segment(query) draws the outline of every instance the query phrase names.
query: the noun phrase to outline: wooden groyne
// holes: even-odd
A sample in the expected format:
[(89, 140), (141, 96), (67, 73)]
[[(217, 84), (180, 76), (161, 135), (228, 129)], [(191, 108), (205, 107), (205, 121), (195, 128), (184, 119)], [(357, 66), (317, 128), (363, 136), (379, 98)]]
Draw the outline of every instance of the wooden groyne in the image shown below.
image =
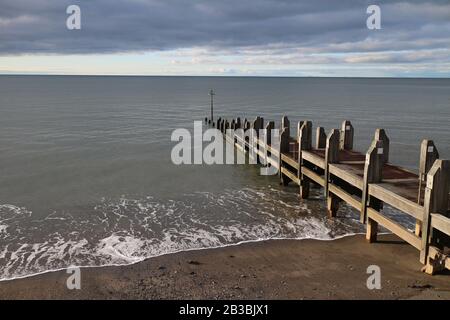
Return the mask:
[[(280, 183), (287, 186), (290, 182), (298, 185), (301, 198), (308, 198), (311, 185), (315, 184), (323, 188), (329, 217), (336, 218), (339, 206), (342, 201), (360, 212), (360, 222), (366, 224), (366, 240), (374, 243), (377, 239), (378, 226), (381, 225), (411, 245), (419, 251), (420, 262), (425, 265), (424, 271), (431, 274), (450, 267), (450, 199), (449, 195), (450, 179), (450, 160), (439, 159), (439, 154), (432, 140), (423, 140), (420, 149), (420, 163), (417, 173), (389, 162), (390, 141), (384, 129), (376, 129), (372, 142), (366, 154), (353, 150), (354, 129), (350, 121), (344, 121), (340, 129), (333, 129), (326, 135), (323, 127), (316, 128), (314, 142), (312, 121), (298, 121), (296, 135), (292, 138), (289, 118), (284, 116), (279, 127), (279, 148), (272, 147), (270, 131), (275, 129), (275, 121), (269, 121), (265, 126), (263, 117), (258, 117), (252, 121), (238, 118), (232, 119), (219, 118), (215, 121), (205, 117), (205, 122), (221, 131), (226, 140), (245, 153), (254, 154), (266, 159), (265, 163), (278, 169)], [(389, 206), (415, 219), (416, 225), (414, 232), (409, 230), (383, 213), (383, 206)], [(252, 141), (235, 133), (237, 129), (249, 130), (253, 128), (255, 133)]]

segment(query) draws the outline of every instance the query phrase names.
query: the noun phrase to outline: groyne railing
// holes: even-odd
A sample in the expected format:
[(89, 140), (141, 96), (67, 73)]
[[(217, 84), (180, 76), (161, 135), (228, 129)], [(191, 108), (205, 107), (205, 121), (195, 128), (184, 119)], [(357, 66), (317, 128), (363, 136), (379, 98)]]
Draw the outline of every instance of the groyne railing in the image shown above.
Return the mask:
[[(274, 167), (278, 170), (280, 183), (284, 185), (291, 183), (298, 185), (301, 198), (308, 198), (312, 184), (322, 187), (326, 199), (328, 216), (336, 219), (340, 203), (346, 203), (358, 211), (360, 216), (360, 222), (366, 225), (366, 239), (370, 242), (377, 241), (378, 226), (381, 225), (418, 250), (420, 262), (425, 265), (423, 271), (433, 274), (446, 268), (450, 270), (450, 199), (449, 195), (450, 181), (450, 160), (439, 159), (439, 154), (433, 140), (422, 140), (418, 173), (389, 162), (390, 141), (384, 129), (376, 129), (371, 145), (365, 154), (353, 149), (354, 131), (352, 123), (346, 119), (340, 129), (331, 129), (327, 136), (323, 127), (316, 128), (314, 142), (312, 121), (298, 121), (296, 136), (291, 136), (290, 122), (287, 116), (282, 116), (276, 148), (271, 142), (271, 131), (275, 129), (275, 121), (269, 121), (265, 126), (263, 117), (257, 117), (252, 121), (238, 118), (230, 119), (218, 118), (216, 122), (205, 117), (205, 122), (221, 131), (226, 140), (243, 152), (263, 160), (264, 165)], [(386, 204), (415, 219), (415, 230), (410, 231), (398, 222), (383, 213), (383, 208)], [(245, 132), (249, 129), (256, 133), (249, 137), (234, 133), (238, 130)]]

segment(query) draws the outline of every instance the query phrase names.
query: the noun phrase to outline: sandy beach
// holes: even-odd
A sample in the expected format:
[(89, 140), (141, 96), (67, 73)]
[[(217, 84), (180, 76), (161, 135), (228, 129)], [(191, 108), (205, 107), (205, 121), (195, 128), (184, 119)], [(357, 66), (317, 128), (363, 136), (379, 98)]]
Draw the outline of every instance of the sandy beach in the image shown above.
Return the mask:
[[(53, 272), (27, 278), (0, 282), (0, 299), (7, 299), (412, 299), (450, 299), (450, 274), (430, 276), (422, 273), (417, 251), (394, 236), (390, 235), (381, 236), (379, 243), (367, 244), (362, 234), (331, 241), (303, 240), (274, 240), (244, 244), (222, 248), (184, 252), (152, 258), (134, 265), (115, 267), (85, 268), (81, 269), (81, 290), (67, 290), (66, 281), (69, 275), (64, 271)], [(366, 273), (368, 265), (378, 265), (381, 269), (381, 278), (382, 288), (378, 290), (367, 290), (366, 282), (369, 275)]]

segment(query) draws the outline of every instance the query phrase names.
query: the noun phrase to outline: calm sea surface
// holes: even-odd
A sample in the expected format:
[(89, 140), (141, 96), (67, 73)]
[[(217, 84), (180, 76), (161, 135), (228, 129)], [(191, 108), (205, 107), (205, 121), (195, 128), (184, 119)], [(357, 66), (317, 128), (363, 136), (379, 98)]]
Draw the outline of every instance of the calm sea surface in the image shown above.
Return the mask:
[(193, 120), (202, 120), (209, 112), (209, 88), (216, 89), (216, 115), (254, 118), (258, 115), (279, 122), (283, 114), (289, 115), (294, 133), (297, 120), (308, 119), (328, 130), (339, 127), (343, 119), (350, 119), (355, 127), (356, 149), (363, 151), (367, 149), (377, 127), (385, 128), (391, 140), (391, 161), (415, 169), (418, 164), (418, 151), (422, 138), (434, 139), (442, 158), (450, 158), (450, 79), (371, 79), (161, 77), (0, 76), (0, 279), (9, 279), (62, 268), (72, 265), (91, 266), (134, 263), (148, 257), (190, 249), (214, 247), (272, 238), (311, 238), (327, 240), (363, 231), (355, 212), (345, 206), (340, 213), (343, 218), (333, 221), (327, 220), (321, 192), (313, 189), (312, 200), (300, 201), (296, 187), (281, 188), (276, 177), (261, 177), (256, 166), (233, 165), (209, 166), (204, 165), (176, 166), (171, 163), (171, 132), (177, 128), (193, 129)]

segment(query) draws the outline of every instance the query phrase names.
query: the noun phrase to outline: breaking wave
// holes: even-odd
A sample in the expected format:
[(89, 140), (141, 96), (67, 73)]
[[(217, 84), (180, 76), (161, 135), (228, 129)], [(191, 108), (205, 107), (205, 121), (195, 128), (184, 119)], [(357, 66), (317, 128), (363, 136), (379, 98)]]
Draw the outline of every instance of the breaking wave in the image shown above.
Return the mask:
[(219, 247), (245, 242), (272, 239), (310, 239), (330, 240), (352, 234), (364, 232), (364, 227), (358, 223), (358, 218), (352, 210), (344, 210), (344, 216), (334, 220), (327, 219), (322, 201), (311, 200), (303, 203), (296, 193), (267, 187), (259, 189), (245, 188), (238, 190), (225, 190), (220, 193), (200, 192), (182, 195), (176, 200), (166, 200), (156, 199), (151, 196), (138, 199), (133, 199), (123, 196), (117, 199), (104, 198), (91, 207), (77, 208), (70, 212), (52, 212), (43, 219), (33, 219), (33, 213), (26, 208), (5, 204), (0, 206), (0, 280), (4, 280), (28, 276), (49, 271), (63, 269), (73, 265), (84, 266), (99, 266), (132, 264), (148, 258), (181, 251)]

